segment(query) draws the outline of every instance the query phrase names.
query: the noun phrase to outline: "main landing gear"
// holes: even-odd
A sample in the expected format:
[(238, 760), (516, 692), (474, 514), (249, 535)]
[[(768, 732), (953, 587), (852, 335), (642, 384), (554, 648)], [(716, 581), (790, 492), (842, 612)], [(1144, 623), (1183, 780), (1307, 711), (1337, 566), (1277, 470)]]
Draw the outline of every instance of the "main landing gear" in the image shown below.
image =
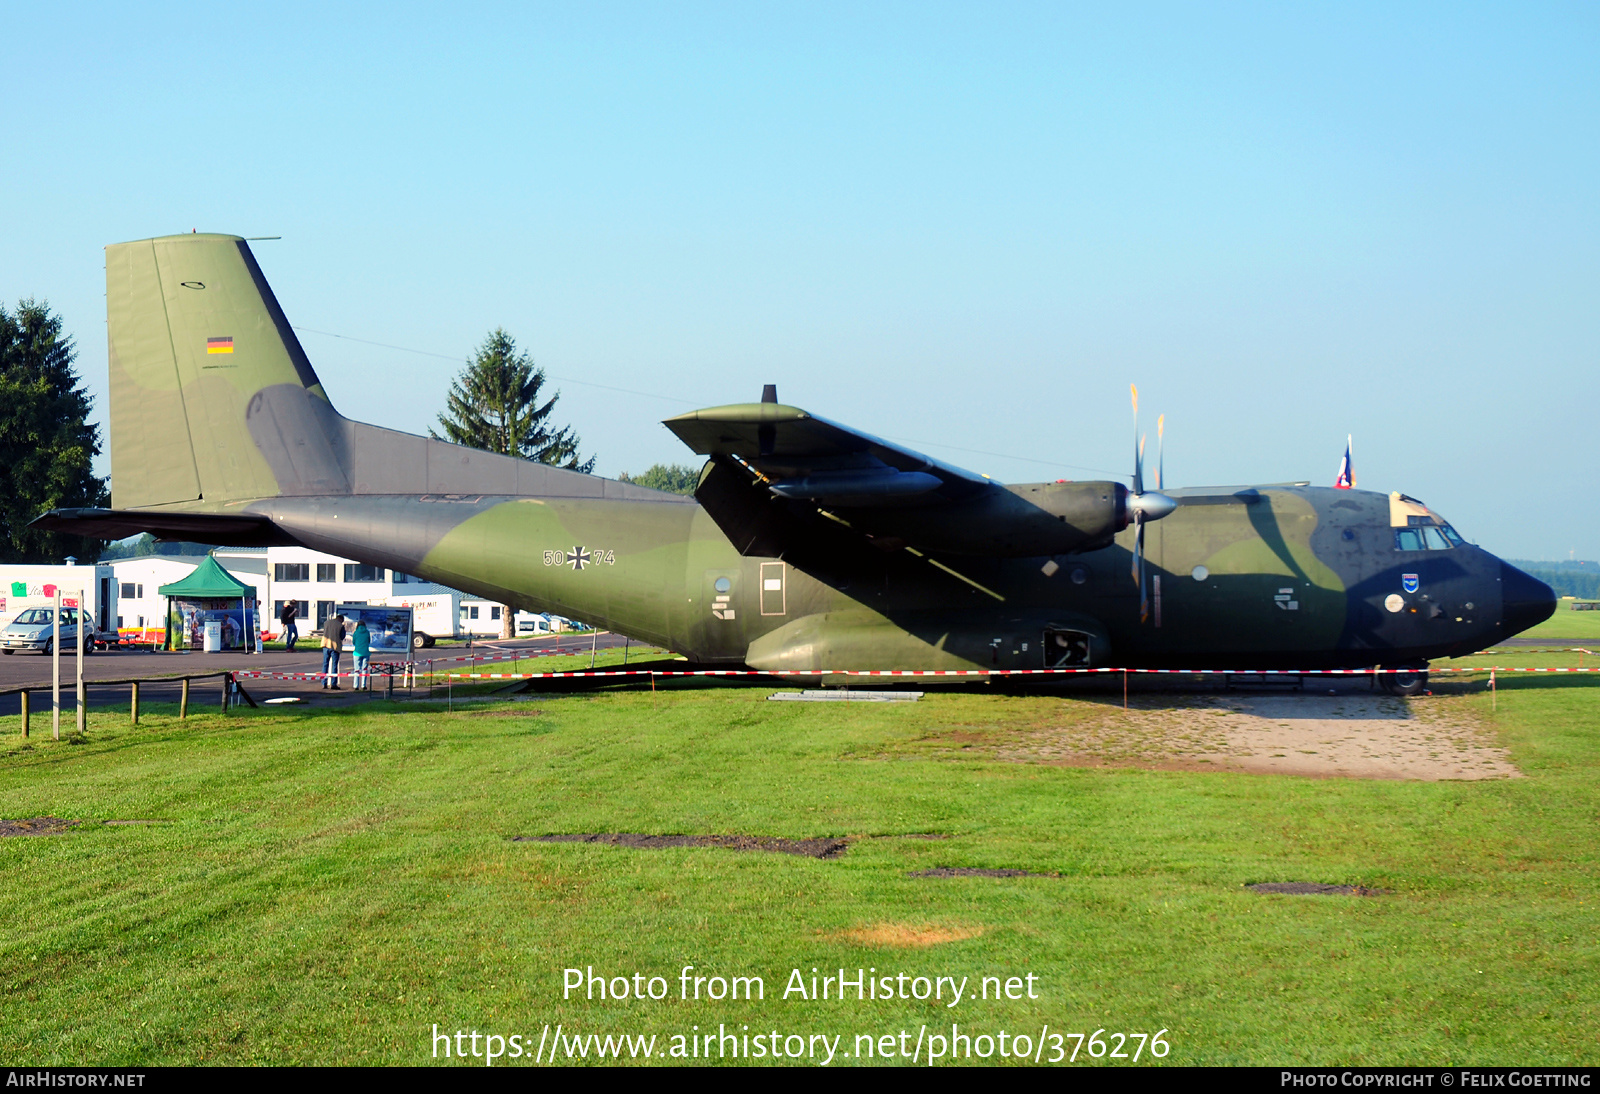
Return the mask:
[(1428, 678), (1428, 666), (1426, 662), (1418, 662), (1404, 666), (1386, 667), (1377, 677), (1379, 685), (1390, 694), (1403, 697), (1418, 695), (1426, 689)]

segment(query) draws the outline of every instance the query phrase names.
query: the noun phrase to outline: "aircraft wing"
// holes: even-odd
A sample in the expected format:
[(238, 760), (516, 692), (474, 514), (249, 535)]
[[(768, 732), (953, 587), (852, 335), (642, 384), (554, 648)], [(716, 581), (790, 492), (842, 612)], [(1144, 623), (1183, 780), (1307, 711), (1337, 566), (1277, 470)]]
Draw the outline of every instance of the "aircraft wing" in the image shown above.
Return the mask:
[(1005, 485), (774, 400), (709, 408), (667, 420), (664, 424), (696, 452), (709, 458), (694, 496), (741, 553), (817, 561), (838, 556), (845, 542), (887, 550), (909, 547), (922, 551), (990, 557), (1030, 557), (1069, 553), (1110, 543), (1115, 532), (1127, 523), (1126, 488), (1111, 482)]
[(708, 457), (736, 460), (757, 473), (776, 496), (834, 506), (933, 505), (963, 500), (997, 485), (987, 477), (949, 465), (918, 452), (787, 405), (765, 402), (730, 405), (700, 410), (667, 420), (664, 424), (695, 452)]

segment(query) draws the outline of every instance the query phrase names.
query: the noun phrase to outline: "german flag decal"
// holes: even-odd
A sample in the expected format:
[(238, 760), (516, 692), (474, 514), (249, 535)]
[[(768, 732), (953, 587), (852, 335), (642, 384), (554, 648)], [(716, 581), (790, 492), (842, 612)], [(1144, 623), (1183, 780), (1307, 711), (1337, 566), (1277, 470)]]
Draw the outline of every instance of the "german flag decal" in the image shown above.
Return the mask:
[(233, 337), (212, 337), (207, 339), (207, 354), (230, 354), (234, 352)]

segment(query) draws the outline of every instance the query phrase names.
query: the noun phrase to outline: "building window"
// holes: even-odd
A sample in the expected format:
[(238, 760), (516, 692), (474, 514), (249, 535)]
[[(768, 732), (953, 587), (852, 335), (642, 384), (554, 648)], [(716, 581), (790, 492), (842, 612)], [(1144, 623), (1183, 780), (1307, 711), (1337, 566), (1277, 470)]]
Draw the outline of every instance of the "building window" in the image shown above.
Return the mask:
[(309, 573), (309, 563), (275, 563), (274, 568), (274, 579), (279, 582), (305, 582), (310, 580)]
[[(310, 605), (308, 601), (298, 600), (292, 602), (296, 605), (297, 619), (297, 624), (306, 620), (310, 612)], [(285, 605), (292, 601), (278, 600), (274, 602), (273, 619), (281, 620)]]
[(408, 574), (396, 571), (392, 575), (393, 584), (399, 584), (420, 583), (420, 579)]
[(479, 608), (476, 606), (471, 606), (467, 609), (469, 614), (469, 619), (475, 619), (479, 618)]
[(344, 564), (344, 582), (380, 582), (384, 580), (384, 568), (380, 567), (361, 564)]
[(317, 563), (317, 580), (320, 582), (336, 582), (336, 564), (330, 563)]
[(316, 629), (320, 630), (324, 629), (328, 618), (333, 614), (334, 606), (334, 601), (318, 601), (316, 608)]
[(125, 582), (120, 584), (120, 597), (124, 599), (143, 599), (143, 592), (142, 583), (135, 583)]

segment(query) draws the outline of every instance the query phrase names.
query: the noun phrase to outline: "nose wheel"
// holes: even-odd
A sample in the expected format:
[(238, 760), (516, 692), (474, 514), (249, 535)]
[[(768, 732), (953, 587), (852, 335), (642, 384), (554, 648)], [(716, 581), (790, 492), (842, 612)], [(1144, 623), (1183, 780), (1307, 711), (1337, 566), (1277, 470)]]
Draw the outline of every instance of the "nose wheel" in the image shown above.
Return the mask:
[(1424, 661), (1415, 664), (1387, 668), (1378, 675), (1379, 685), (1390, 694), (1403, 697), (1420, 694), (1426, 689), (1428, 678), (1428, 666)]

